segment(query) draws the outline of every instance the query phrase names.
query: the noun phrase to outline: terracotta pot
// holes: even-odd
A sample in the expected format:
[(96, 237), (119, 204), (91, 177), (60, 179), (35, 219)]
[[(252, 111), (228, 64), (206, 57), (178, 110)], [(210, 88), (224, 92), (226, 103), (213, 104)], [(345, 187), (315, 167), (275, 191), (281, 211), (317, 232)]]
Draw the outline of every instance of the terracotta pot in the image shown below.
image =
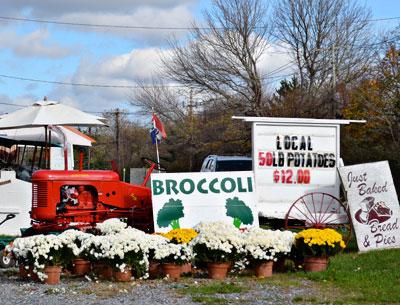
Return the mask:
[(317, 272), (324, 271), (327, 269), (328, 261), (328, 257), (305, 257), (304, 260), (304, 270), (310, 272)]
[(273, 271), (276, 272), (285, 272), (286, 270), (286, 268), (285, 264), (286, 258), (284, 257), (280, 257), (277, 261), (273, 263)]
[(149, 264), (149, 278), (151, 279), (155, 279), (159, 277), (160, 275), (160, 263), (152, 261), (150, 261)]
[(264, 262), (257, 264), (258, 265), (254, 268), (255, 272), (255, 273), (258, 278), (262, 278), (271, 277), (273, 273), (273, 261), (266, 261), (268, 262)]
[(92, 263), (92, 270), (98, 277), (101, 272), (104, 266), (104, 263), (97, 262), (93, 262), (95, 263)]
[(58, 284), (60, 281), (61, 270), (61, 266), (46, 266), (43, 271), (47, 276), (48, 277), (44, 279), (44, 283), (47, 284), (51, 285)]
[(19, 276), (21, 280), (27, 280), (28, 278), (29, 273), (29, 269), (27, 269), (26, 270), (25, 265), (21, 264), (19, 264)]
[(107, 280), (112, 279), (113, 275), (113, 269), (112, 267), (105, 264), (104, 264), (99, 275), (99, 278)]
[(127, 282), (131, 281), (132, 275), (131, 268), (129, 267), (125, 267), (124, 271), (122, 273), (120, 269), (114, 270), (113, 275), (114, 275), (114, 279), (119, 282)]
[(113, 275), (113, 271), (112, 267), (100, 262), (96, 262), (93, 268), (95, 273), (100, 279), (104, 279), (107, 280), (112, 279)]
[(181, 272), (181, 266), (176, 264), (170, 263), (163, 263), (161, 266), (163, 273), (165, 276), (169, 276), (170, 279), (178, 280), (180, 278)]
[(231, 263), (230, 262), (226, 262), (224, 263), (208, 263), (207, 265), (208, 273), (208, 277), (212, 279), (214, 279), (221, 280), (226, 278), (228, 271), (231, 265)]
[(75, 275), (81, 276), (85, 275), (91, 271), (91, 262), (83, 259), (74, 259), (73, 262), (73, 271)]
[(185, 263), (187, 264), (183, 264), (181, 267), (181, 274), (187, 274), (192, 272), (192, 264), (190, 263)]
[(27, 268), (26, 270), (26, 266), (22, 264), (20, 264), (19, 267), (19, 271), (20, 279), (26, 280), (30, 280), (29, 279), (33, 281), (40, 282), (40, 280), (37, 274), (33, 270), (33, 266), (29, 266), (28, 270)]

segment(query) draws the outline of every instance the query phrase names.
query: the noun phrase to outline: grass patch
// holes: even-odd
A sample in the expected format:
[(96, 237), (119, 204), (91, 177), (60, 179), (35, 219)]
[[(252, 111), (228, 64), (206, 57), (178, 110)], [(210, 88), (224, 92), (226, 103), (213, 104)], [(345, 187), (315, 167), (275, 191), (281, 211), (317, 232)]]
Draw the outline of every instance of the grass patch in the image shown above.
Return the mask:
[(322, 284), (328, 288), (333, 287), (338, 288), (345, 293), (332, 299), (347, 304), (365, 304), (388, 303), (396, 304), (400, 303), (400, 259), (400, 249), (390, 249), (392, 250), (373, 251), (361, 254), (357, 253), (353, 253), (341, 254), (331, 258), (328, 270), (324, 272), (312, 273), (298, 273), (298, 275)]

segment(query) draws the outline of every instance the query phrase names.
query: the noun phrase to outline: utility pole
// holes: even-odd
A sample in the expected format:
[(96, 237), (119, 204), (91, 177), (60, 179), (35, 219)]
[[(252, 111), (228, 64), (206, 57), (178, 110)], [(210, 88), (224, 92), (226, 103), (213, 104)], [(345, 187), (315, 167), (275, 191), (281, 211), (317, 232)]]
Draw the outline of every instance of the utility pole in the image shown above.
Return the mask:
[(190, 89), (189, 104), (189, 111), (190, 127), (190, 131), (189, 129), (190, 134), (189, 139), (189, 168), (192, 172), (193, 166), (193, 133), (194, 125), (193, 106), (193, 94), (192, 89)]
[(336, 72), (336, 52), (335, 54), (338, 38), (338, 34), (337, 19), (335, 19), (335, 38), (334, 42), (332, 46), (332, 93), (333, 91), (332, 98), (332, 105), (331, 109), (332, 113), (332, 118), (334, 119), (336, 118), (337, 110), (336, 92), (337, 86), (337, 82), (336, 77), (337, 79)]
[(117, 162), (118, 163), (117, 165), (119, 169), (121, 167), (120, 152), (120, 110), (118, 107), (114, 113), (115, 115), (115, 119), (116, 137), (116, 144)]

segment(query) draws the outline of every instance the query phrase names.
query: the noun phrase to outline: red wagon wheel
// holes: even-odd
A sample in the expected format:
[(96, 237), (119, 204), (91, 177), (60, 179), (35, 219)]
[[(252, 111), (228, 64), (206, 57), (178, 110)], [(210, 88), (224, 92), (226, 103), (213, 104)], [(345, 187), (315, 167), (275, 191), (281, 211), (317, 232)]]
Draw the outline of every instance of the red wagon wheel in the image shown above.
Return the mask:
[(285, 228), (288, 229), (297, 230), (311, 228), (317, 228), (321, 229), (326, 228), (331, 228), (341, 233), (346, 244), (350, 241), (351, 237), (352, 229), (350, 222), (350, 216), (348, 208), (337, 198), (327, 193), (313, 192), (302, 196), (293, 203), (286, 214), (285, 221)]

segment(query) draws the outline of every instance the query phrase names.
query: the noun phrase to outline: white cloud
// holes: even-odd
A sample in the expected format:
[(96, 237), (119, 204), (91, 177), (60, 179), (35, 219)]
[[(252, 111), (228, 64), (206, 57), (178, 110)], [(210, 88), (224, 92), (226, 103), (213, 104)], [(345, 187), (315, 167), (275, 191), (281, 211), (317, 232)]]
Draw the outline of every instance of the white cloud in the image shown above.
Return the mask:
[[(170, 51), (161, 51), (156, 48), (147, 48), (143, 49), (135, 49), (128, 53), (115, 56), (94, 61), (89, 58), (83, 59), (73, 77), (66, 77), (63, 81), (85, 84), (112, 85), (121, 86), (136, 86), (138, 81), (148, 81), (153, 77), (158, 76), (161, 71), (161, 65), (160, 56)], [(80, 86), (58, 86), (49, 94), (60, 100), (75, 101), (75, 106), (79, 105), (81, 109), (93, 111), (101, 111), (119, 106), (120, 107), (129, 107), (129, 97), (134, 89), (90, 87)]]
[[(187, 34), (187, 30), (176, 30), (172, 28), (190, 27), (193, 17), (190, 9), (186, 6), (178, 6), (169, 8), (141, 7), (134, 11), (122, 13), (104, 12), (76, 12), (62, 15), (58, 20), (65, 22), (107, 25), (125, 26), (132, 27), (140, 27), (145, 26), (164, 28), (170, 28), (172, 29), (142, 29), (103, 27), (73, 27), (73, 30), (86, 31), (95, 31), (102, 34), (111, 35), (117, 35), (132, 40), (144, 42), (150, 45), (160, 45), (165, 43), (167, 38), (173, 35), (180, 37)], [(67, 26), (69, 30), (72, 26)]]
[(294, 62), (293, 64), (292, 59), (286, 47), (280, 44), (269, 44), (265, 52), (261, 57), (259, 64), (260, 72), (268, 81), (268, 77), (277, 78), (281, 76), (287, 75), (293, 72)]
[[(150, 78), (160, 76), (162, 67), (161, 57), (170, 54), (170, 50), (161, 50), (157, 48), (145, 48), (141, 49), (135, 49), (128, 53), (99, 60), (86, 59), (81, 61), (79, 67), (72, 78), (68, 78), (64, 81), (78, 83), (116, 85), (119, 86), (124, 85), (131, 86), (137, 84), (137, 81), (150, 81)], [(71, 99), (77, 101), (77, 105), (82, 109), (93, 111), (100, 111), (117, 107), (129, 107), (128, 100), (134, 89), (108, 88), (84, 87), (71, 87), (66, 86), (56, 88), (51, 95), (63, 100)], [(260, 72), (264, 77), (266, 83), (271, 85), (272, 90), (278, 84), (280, 79), (285, 77), (293, 72), (293, 66), (291, 60), (284, 47), (277, 45), (270, 45), (265, 54), (261, 57), (259, 66)]]
[[(10, 105), (6, 105), (2, 104), (0, 114), (10, 113), (22, 108), (21, 105), (25, 105), (28, 106), (34, 103), (35, 102), (35, 98), (31, 95), (27, 94), (20, 95), (13, 98), (5, 94), (0, 94), (0, 101), (1, 103), (12, 104)], [(14, 106), (11, 105), (16, 105)]]
[[(159, 0), (144, 1), (134, 0), (119, 0), (111, 1), (107, 0), (97, 1), (81, 0), (59, 1), (26, 1), (2, 0), (2, 11), (0, 15), (7, 15), (13, 17), (29, 18), (72, 23), (104, 25), (129, 26), (138, 27), (142, 26), (171, 28), (184, 27), (190, 27), (193, 20), (193, 5), (197, 0), (177, 0), (173, 1)], [(142, 42), (152, 45), (158, 45), (173, 34), (179, 37), (187, 34), (187, 30), (138, 29), (103, 27), (60, 25), (56, 25), (55, 29), (60, 28), (71, 31), (86, 32), (94, 32), (106, 35), (116, 35)], [(9, 22), (10, 26), (16, 23)]]
[(127, 0), (95, 0), (56, 0), (58, 1), (50, 0), (2, 0), (1, 3), (3, 13), (7, 13), (24, 10), (29, 12), (31, 16), (40, 17), (58, 17), (65, 14), (80, 12), (131, 12), (139, 7), (146, 6), (166, 8), (191, 4), (197, 2), (196, 0)]
[(49, 33), (47, 29), (40, 29), (25, 35), (20, 35), (14, 32), (8, 31), (0, 32), (0, 48), (10, 48), (15, 55), (22, 57), (36, 57), (49, 58), (54, 59), (63, 58), (72, 54), (73, 52), (72, 48), (63, 46), (57, 43), (50, 43), (47, 41), (49, 38)]

